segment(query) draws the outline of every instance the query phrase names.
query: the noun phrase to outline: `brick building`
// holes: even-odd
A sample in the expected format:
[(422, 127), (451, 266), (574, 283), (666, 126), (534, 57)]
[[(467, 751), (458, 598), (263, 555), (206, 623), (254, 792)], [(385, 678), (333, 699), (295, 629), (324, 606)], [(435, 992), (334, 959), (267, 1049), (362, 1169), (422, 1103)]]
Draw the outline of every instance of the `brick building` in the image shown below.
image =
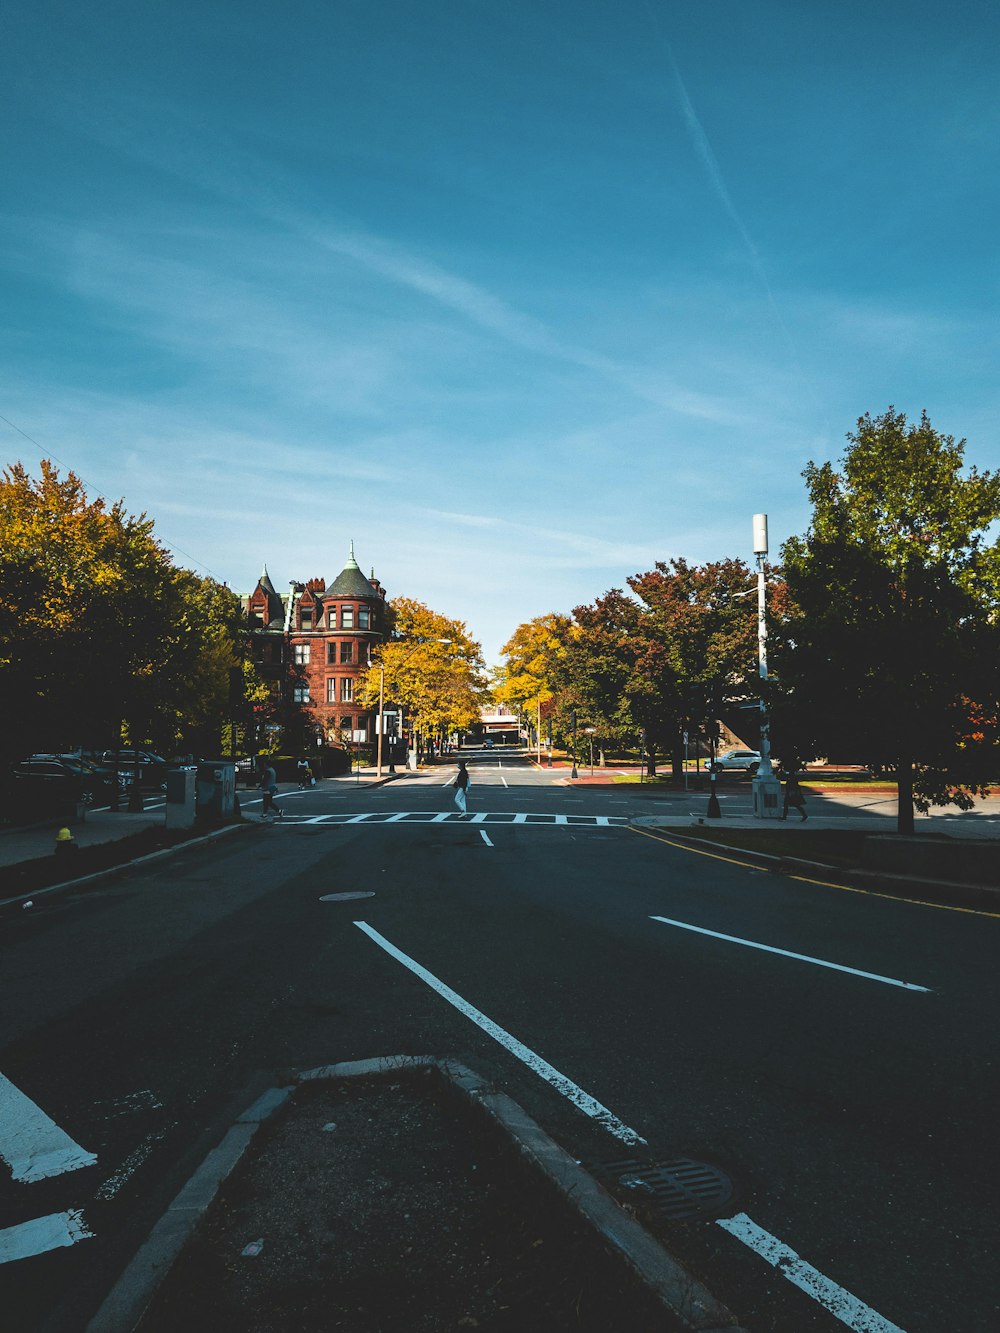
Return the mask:
[(375, 712), (363, 709), (357, 701), (357, 684), (370, 662), (372, 649), (388, 636), (386, 594), (375, 574), (366, 578), (355, 560), (352, 542), (350, 556), (343, 570), (328, 587), (317, 577), (305, 583), (292, 582), (288, 593), (277, 593), (265, 567), (254, 591), (245, 600), (254, 658), (276, 696), (307, 707), (325, 741), (340, 741), (347, 734), (350, 740), (363, 743), (375, 740)]

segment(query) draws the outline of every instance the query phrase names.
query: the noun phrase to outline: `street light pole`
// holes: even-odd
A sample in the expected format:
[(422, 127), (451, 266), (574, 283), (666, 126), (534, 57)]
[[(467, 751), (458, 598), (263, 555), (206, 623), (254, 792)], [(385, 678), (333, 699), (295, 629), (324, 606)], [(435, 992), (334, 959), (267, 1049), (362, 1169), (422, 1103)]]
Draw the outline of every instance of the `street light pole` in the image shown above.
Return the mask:
[(385, 670), (384, 663), (380, 663), (380, 683), (377, 742), (377, 781), (382, 778), (382, 767), (384, 720), (384, 700)]
[(577, 764), (577, 750), (576, 746), (577, 734), (577, 712), (575, 706), (572, 709), (572, 762), (571, 779), (577, 779), (578, 775)]
[(767, 632), (766, 611), (766, 585), (765, 562), (768, 551), (767, 514), (754, 514), (753, 519), (753, 544), (757, 562), (757, 594), (759, 674), (762, 686), (759, 703), (760, 715), (760, 745), (761, 761), (752, 783), (754, 818), (778, 818), (778, 799), (780, 792), (780, 784), (774, 775), (771, 762), (770, 729), (766, 698), (766, 685), (768, 678), (766, 647)]

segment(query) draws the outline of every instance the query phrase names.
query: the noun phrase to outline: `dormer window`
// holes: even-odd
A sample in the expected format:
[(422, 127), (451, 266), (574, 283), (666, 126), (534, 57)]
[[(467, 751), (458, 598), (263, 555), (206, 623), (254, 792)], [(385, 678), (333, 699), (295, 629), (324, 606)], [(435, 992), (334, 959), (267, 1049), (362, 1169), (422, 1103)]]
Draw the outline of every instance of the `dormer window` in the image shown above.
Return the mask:
[(313, 626), (313, 613), (312, 608), (300, 608), (300, 628), (303, 630), (311, 630)]

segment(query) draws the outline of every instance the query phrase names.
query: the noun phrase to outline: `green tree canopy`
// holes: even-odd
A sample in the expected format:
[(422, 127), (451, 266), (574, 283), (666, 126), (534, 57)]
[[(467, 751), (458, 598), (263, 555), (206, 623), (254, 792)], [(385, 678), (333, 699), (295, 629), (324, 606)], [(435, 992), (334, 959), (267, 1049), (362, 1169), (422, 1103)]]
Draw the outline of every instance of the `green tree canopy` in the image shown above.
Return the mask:
[(993, 526), (1000, 517), (1000, 473), (963, 472), (965, 443), (935, 431), (925, 413), (915, 424), (890, 407), (881, 417), (862, 416), (838, 471), (828, 462), (804, 470), (814, 516), (807, 534), (790, 539), (783, 548), (784, 568), (796, 610), (789, 628), (790, 644), (778, 660), (784, 695), (777, 722), (783, 734), (796, 737), (801, 753), (844, 753), (898, 777), (900, 831), (913, 830), (913, 807), (953, 802), (964, 808), (998, 771), (997, 722), (1000, 705), (1000, 551)]
[(17, 463), (0, 476), (0, 679), (5, 719), (1, 744), (8, 760), (31, 750), (63, 749), (81, 745), (113, 745), (123, 735), (136, 743), (168, 747), (185, 732), (212, 724), (216, 732), (224, 717), (228, 668), (241, 653), (242, 636), (235, 597), (220, 585), (174, 567), (165, 548), (154, 537), (151, 519), (127, 514), (123, 501), (88, 500), (82, 481), (70, 471), (63, 479), (47, 459), (36, 481)]

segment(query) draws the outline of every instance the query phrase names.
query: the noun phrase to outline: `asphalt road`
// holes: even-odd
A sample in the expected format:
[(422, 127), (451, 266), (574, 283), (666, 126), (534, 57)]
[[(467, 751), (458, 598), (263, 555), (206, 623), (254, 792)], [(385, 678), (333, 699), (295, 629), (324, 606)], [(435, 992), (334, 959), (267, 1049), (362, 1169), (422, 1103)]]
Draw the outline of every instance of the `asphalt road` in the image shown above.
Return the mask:
[[(0, 1302), (4, 1327), (20, 1333), (78, 1331), (181, 1185), (257, 1092), (319, 1063), (400, 1053), (456, 1056), (507, 1091), (575, 1156), (597, 1165), (634, 1154), (696, 1157), (729, 1173), (738, 1194), (721, 1219), (672, 1226), (669, 1246), (756, 1332), (855, 1329), (867, 1333), (985, 1333), (1000, 1326), (995, 1274), (997, 918), (797, 881), (689, 850), (626, 824), (650, 808), (642, 791), (574, 789), (523, 759), (485, 754), (474, 757), (469, 819), (456, 820), (446, 768), (371, 790), (336, 783), (282, 797), (285, 819), (235, 833), (0, 920), (3, 965), (0, 1024), (0, 1206)], [(27, 1221), (62, 1218), (68, 1244), (30, 1258)], [(322, 901), (345, 891), (374, 894), (358, 901)]]

